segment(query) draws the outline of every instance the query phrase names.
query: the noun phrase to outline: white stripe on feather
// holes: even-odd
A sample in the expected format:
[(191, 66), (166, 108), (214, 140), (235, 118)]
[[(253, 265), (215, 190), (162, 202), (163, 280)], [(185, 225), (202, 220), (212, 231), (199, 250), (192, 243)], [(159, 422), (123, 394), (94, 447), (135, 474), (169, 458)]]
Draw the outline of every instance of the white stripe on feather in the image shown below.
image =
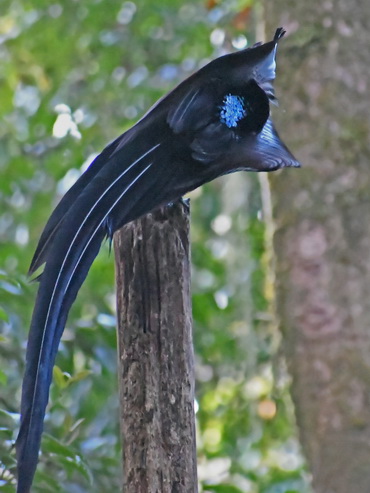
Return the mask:
[(199, 93), (201, 89), (197, 89), (190, 97), (189, 93), (185, 96), (181, 102), (177, 107), (168, 121), (176, 133), (176, 128), (178, 128), (178, 124), (174, 124), (174, 120), (177, 120), (179, 122), (183, 119), (188, 109), (192, 103)]
[(184, 106), (184, 101), (180, 104), (175, 113), (176, 115), (181, 109), (182, 111), (182, 115), (181, 115), (180, 119), (184, 117), (184, 116), (191, 104), (199, 93), (200, 92), (199, 88), (192, 96), (188, 102), (186, 103), (184, 108), (182, 109), (182, 106)]
[[(100, 195), (98, 199), (90, 210), (88, 214), (87, 214), (75, 235), (68, 249), (58, 274), (50, 300), (48, 310), (43, 329), (43, 334), (41, 342), (34, 387), (34, 389), (31, 407), (31, 414), (29, 424), (29, 429), (31, 428), (33, 412), (36, 394), (36, 389), (39, 376), (39, 372), (42, 352), (43, 350), (45, 335), (46, 331), (45, 331), (50, 315), (51, 308), (60, 277), (68, 255), (76, 239), (87, 219), (100, 201), (112, 187), (116, 183), (136, 164), (146, 157), (150, 153), (156, 149), (161, 144), (159, 143), (151, 148), (135, 161), (122, 173), (112, 182), (102, 195)], [(125, 189), (124, 193), (120, 195), (120, 199), (124, 194), (152, 164), (152, 163), (146, 167), (129, 186)], [(95, 230), (94, 235), (95, 235), (97, 230)], [(118, 202), (116, 201), (114, 205)], [(108, 213), (111, 211), (111, 208)]]
[(120, 195), (113, 204), (98, 225), (95, 229), (85, 247), (81, 253), (70, 276), (70, 278), (66, 287), (64, 293), (65, 294), (68, 288), (73, 277), (74, 273), (78, 266), (85, 252), (95, 235), (98, 231), (101, 226), (110, 213), (125, 194), (144, 173), (152, 166), (153, 162), (152, 162), (132, 181)]

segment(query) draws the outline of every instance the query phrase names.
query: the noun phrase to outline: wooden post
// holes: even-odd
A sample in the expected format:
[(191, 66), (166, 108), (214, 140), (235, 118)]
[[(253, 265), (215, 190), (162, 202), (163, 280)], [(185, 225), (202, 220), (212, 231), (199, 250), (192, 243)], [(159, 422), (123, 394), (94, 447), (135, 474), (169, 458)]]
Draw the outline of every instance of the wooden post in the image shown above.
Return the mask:
[(189, 231), (189, 205), (181, 201), (175, 204), (163, 207), (123, 227), (115, 236), (116, 276), (119, 353), (119, 379), (124, 472), (124, 493), (197, 493), (197, 479), (194, 410), (194, 379), (190, 290)]

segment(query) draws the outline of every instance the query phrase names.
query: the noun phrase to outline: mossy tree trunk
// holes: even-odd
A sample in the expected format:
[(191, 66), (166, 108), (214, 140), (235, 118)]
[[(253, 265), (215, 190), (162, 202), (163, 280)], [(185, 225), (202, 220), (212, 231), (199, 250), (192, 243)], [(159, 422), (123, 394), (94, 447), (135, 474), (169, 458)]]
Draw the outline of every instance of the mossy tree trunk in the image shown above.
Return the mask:
[(370, 52), (369, 47), (370, 5), (368, 1), (327, 1), (297, 2), (277, 0), (266, 3), (267, 32), (271, 34), (276, 26), (285, 26), (290, 37), (282, 42), (278, 56), (278, 94), (283, 111), (277, 111), (275, 117), (282, 136), (303, 164), (303, 169), (283, 171), (271, 177), (273, 208), (275, 223), (274, 247), (276, 256), (277, 306), (284, 338), (283, 342), (290, 372), (293, 378), (292, 391), (301, 440), (313, 478), (313, 485), (315, 493), (368, 493), (370, 489), (370, 152), (369, 144), (370, 130)]

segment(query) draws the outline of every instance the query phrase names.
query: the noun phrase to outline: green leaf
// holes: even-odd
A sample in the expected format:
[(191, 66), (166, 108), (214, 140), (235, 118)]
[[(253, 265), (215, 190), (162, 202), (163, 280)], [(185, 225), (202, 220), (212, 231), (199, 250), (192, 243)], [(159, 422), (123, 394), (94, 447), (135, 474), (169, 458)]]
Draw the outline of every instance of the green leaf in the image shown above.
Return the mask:
[[(15, 486), (13, 484), (5, 483), (7, 484), (3, 483), (5, 484), (0, 484), (0, 492), (3, 493), (14, 493), (15, 489)], [(1, 481), (3, 481), (2, 479)]]
[(57, 387), (61, 389), (65, 389), (68, 385), (69, 380), (70, 376), (67, 372), (63, 372), (59, 367), (55, 365), (53, 369), (53, 376), (54, 382)]
[(222, 483), (224, 484), (210, 485), (204, 485), (204, 493), (242, 493), (244, 492), (237, 487), (231, 484)]
[(73, 375), (68, 381), (68, 385), (72, 384), (73, 383), (78, 382), (85, 379), (90, 375), (93, 373), (89, 370), (83, 370)]
[(60, 463), (64, 465), (64, 469), (66, 470), (70, 477), (71, 477), (73, 473), (77, 473), (81, 475), (87, 480), (90, 485), (93, 483), (93, 476), (90, 470), (87, 465), (83, 462), (79, 456), (75, 456), (75, 459), (69, 458), (60, 458)]
[(48, 434), (44, 434), (43, 441), (43, 450), (46, 452), (56, 454), (60, 456), (68, 457), (72, 458), (76, 456), (76, 451), (71, 447), (64, 444), (52, 436)]
[(82, 475), (91, 483), (92, 481), (92, 475), (90, 470), (80, 456), (78, 455), (73, 447), (66, 445), (61, 442), (53, 437), (47, 434), (45, 434), (43, 441), (43, 450), (48, 453), (58, 455), (58, 463), (62, 463), (67, 471), (72, 472), (77, 472)]
[(47, 469), (45, 470), (38, 468), (36, 471), (35, 479), (34, 483), (33, 490), (42, 493), (57, 493), (62, 491), (60, 483), (53, 473)]
[(9, 318), (8, 314), (5, 310), (5, 309), (0, 306), (0, 320), (2, 320), (6, 322), (9, 322)]
[(19, 418), (19, 414), (9, 412), (6, 409), (0, 408), (0, 419), (4, 419), (8, 421), (10, 423), (15, 423)]
[(2, 385), (6, 385), (8, 377), (1, 369), (0, 371), (0, 384)]

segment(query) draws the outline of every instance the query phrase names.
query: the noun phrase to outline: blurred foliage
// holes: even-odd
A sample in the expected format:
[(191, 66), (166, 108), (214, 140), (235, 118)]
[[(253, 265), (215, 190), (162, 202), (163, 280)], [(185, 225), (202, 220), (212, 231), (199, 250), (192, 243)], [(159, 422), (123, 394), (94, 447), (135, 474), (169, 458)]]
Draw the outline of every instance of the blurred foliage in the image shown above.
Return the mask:
[[(13, 444), (19, 423), (20, 389), (27, 333), (37, 286), (25, 277), (38, 237), (54, 205), (103, 146), (134, 123), (160, 96), (214, 55), (245, 47), (253, 38), (256, 10), (249, 0), (160, 0), (156, 1), (68, 0), (56, 4), (45, 0), (2, 0), (0, 23), (0, 323), (0, 492), (14, 492), (15, 456)], [(240, 174), (215, 181), (192, 194), (192, 236), (194, 332), (196, 356), (199, 475), (203, 491), (218, 493), (288, 493), (309, 491), (297, 440), (285, 369), (276, 351), (278, 339), (267, 293), (272, 291), (268, 281), (258, 177)], [(118, 426), (113, 260), (104, 246), (72, 310), (59, 351), (34, 492), (85, 492), (118, 491), (121, 483), (121, 459)]]

